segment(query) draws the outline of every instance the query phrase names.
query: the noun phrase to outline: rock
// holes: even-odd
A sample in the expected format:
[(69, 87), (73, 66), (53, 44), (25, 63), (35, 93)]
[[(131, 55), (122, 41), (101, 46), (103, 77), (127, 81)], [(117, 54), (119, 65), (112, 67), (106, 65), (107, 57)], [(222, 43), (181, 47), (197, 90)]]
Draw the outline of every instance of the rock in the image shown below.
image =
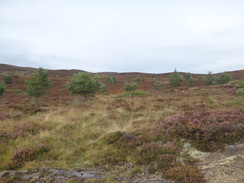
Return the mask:
[(21, 183), (28, 182), (53, 183), (64, 183), (68, 181), (69, 180), (73, 180), (79, 182), (83, 182), (87, 179), (92, 178), (99, 179), (102, 177), (96, 173), (98, 172), (92, 171), (78, 171), (72, 170), (74, 171), (67, 171), (53, 168), (49, 168), (45, 167), (47, 168), (40, 168), (32, 170), (8, 171), (6, 171), (0, 172), (0, 183), (3, 182)]

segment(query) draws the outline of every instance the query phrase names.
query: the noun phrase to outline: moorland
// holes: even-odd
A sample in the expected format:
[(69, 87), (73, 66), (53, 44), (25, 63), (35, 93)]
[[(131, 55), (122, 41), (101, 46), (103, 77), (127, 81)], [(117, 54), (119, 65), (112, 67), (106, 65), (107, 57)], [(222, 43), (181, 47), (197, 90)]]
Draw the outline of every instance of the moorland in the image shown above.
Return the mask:
[[(97, 73), (99, 79), (106, 87), (106, 91), (98, 91), (95, 96), (87, 97), (80, 95), (72, 95), (67, 89), (67, 85), (71, 79), (73, 74), (81, 71), (75, 70), (48, 70), (48, 77), (53, 84), (51, 88), (46, 90), (37, 102), (26, 93), (27, 86), (26, 82), (37, 69), (31, 68), (24, 68), (0, 64), (0, 82), (7, 74), (12, 80), (10, 84), (5, 84), (6, 88), (0, 100), (0, 173), (0, 182), (35, 182), (48, 180), (38, 178), (36, 173), (25, 179), (20, 175), (14, 173), (12, 177), (10, 172), (22, 170), (33, 171), (45, 167), (68, 171), (95, 171), (100, 176), (86, 179), (80, 179), (74, 175), (66, 177), (58, 182), (170, 182), (193, 182), (197, 183), (206, 182), (243, 182), (243, 160), (244, 148), (243, 144), (244, 138), (244, 105), (243, 88), (236, 86), (243, 83), (244, 70), (228, 72), (232, 79), (226, 83), (217, 83), (221, 73), (212, 75), (216, 81), (212, 84), (206, 85), (207, 74), (191, 74), (194, 81), (190, 86), (185, 79), (188, 73), (178, 73), (184, 79), (181, 86), (170, 86), (169, 78), (172, 73), (158, 74), (134, 73)], [(137, 83), (138, 89), (129, 95), (124, 89), (125, 82), (133, 82)], [(49, 181), (57, 182), (54, 176)], [(97, 75), (91, 72), (91, 76)], [(154, 84), (159, 83), (160, 87)], [(112, 82), (111, 78), (116, 78)]]

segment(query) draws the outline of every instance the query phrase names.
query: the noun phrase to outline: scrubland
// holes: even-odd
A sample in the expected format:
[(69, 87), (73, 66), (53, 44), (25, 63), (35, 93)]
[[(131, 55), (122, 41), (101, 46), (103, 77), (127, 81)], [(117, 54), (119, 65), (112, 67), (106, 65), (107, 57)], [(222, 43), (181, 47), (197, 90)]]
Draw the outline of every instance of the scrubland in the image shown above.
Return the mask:
[(207, 86), (178, 87), (174, 88), (166, 87), (160, 91), (153, 91), (153, 79), (145, 79), (145, 84), (139, 84), (139, 88), (150, 93), (146, 96), (123, 97), (122, 80), (118, 79), (118, 83), (108, 85), (108, 95), (98, 94), (94, 97), (87, 99), (70, 95), (63, 86), (66, 78), (52, 78), (55, 84), (42, 98), (42, 102), (35, 104), (31, 103), (30, 99), (26, 96), (22, 78), (20, 77), (11, 84), (1, 100), (0, 113), (0, 170), (32, 169), (42, 167), (53, 167), (69, 170), (73, 169), (100, 170), (107, 179), (114, 180), (120, 176), (121, 180), (138, 176), (157, 176), (177, 182), (205, 182), (204, 177), (198, 166), (199, 160), (193, 158), (183, 146), (188, 143), (198, 151), (207, 152), (221, 151), (227, 145), (243, 142), (244, 120), (244, 100), (243, 95), (236, 95), (234, 84)]

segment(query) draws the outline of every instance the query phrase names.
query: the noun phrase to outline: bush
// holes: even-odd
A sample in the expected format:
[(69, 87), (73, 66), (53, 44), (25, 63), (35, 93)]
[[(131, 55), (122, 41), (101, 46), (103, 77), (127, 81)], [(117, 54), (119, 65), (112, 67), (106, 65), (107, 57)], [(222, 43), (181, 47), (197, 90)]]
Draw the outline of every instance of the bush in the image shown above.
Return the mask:
[(141, 81), (141, 80), (140, 76), (137, 76), (135, 80), (136, 83), (137, 81), (137, 83)]
[(41, 68), (39, 68), (32, 76), (30, 79), (26, 80), (27, 86), (28, 84), (27, 90), (26, 90), (29, 95), (33, 97), (37, 97), (38, 98), (43, 94), (44, 90), (46, 90), (52, 87), (53, 85), (53, 84), (48, 78), (48, 72)]
[(30, 161), (35, 159), (39, 156), (49, 151), (49, 148), (44, 144), (40, 144), (35, 148), (23, 147), (18, 149), (14, 152), (13, 152), (11, 157), (11, 161), (8, 166), (8, 169), (17, 169), (23, 166), (25, 162)]
[(218, 84), (223, 84), (227, 83), (232, 80), (232, 76), (226, 72), (225, 72), (223, 73), (219, 76), (219, 77), (217, 81), (218, 81)]
[(235, 86), (237, 88), (244, 88), (244, 79), (242, 79), (238, 81), (237, 82)]
[(89, 73), (81, 72), (80, 73), (74, 74), (71, 81), (70, 82), (67, 86), (67, 88), (72, 94), (76, 94), (83, 95), (86, 97), (89, 96), (93, 96), (96, 92), (100, 90), (101, 83), (98, 80), (98, 76), (92, 77)]
[(240, 95), (244, 94), (244, 79), (242, 79), (238, 81), (237, 82), (235, 86), (237, 89), (235, 93), (238, 95)]
[(173, 73), (170, 75), (169, 76), (170, 84), (172, 87), (181, 86), (183, 81), (181, 74), (180, 76), (179, 74), (176, 69), (175, 69)]
[(0, 98), (2, 96), (6, 88), (5, 87), (3, 83), (0, 83)]
[(244, 125), (242, 125), (243, 121), (243, 110), (232, 109), (234, 110), (220, 110), (208, 112), (199, 112), (193, 111), (182, 114), (176, 114), (165, 118), (165, 123), (162, 124), (162, 128), (169, 128), (170, 136), (176, 137), (180, 139), (183, 138), (187, 140), (197, 149), (201, 151), (215, 151), (223, 148), (227, 144), (232, 144), (239, 141), (243, 136)]
[(194, 85), (194, 81), (193, 77), (190, 77), (188, 81), (187, 82), (188, 87), (189, 86), (193, 86)]
[(186, 77), (187, 85), (189, 86), (193, 86), (194, 84), (194, 80), (191, 74), (189, 73), (187, 73)]
[(203, 180), (203, 176), (200, 171), (201, 170), (198, 170), (197, 166), (196, 166), (186, 165), (188, 166), (183, 166), (173, 167), (168, 170), (165, 174), (165, 178), (176, 181), (176, 182), (183, 183), (201, 183), (206, 182)]
[(153, 85), (155, 90), (159, 90), (158, 91), (163, 89), (163, 82), (159, 81), (154, 81)]
[(135, 91), (138, 87), (137, 83), (136, 82), (132, 82), (128, 83), (126, 81), (124, 88), (125, 91), (130, 92)]
[(244, 94), (244, 88), (240, 88), (238, 89), (237, 89), (235, 93), (238, 95), (240, 95)]
[(11, 84), (12, 83), (12, 79), (11, 76), (7, 75), (6, 75), (3, 80), (5, 84)]
[(205, 79), (205, 85), (214, 85), (215, 83), (215, 79), (210, 70), (209, 72)]
[(115, 77), (107, 77), (106, 79), (106, 83), (116, 83), (117, 81)]
[(105, 84), (101, 84), (101, 89), (100, 89), (103, 94), (107, 92), (107, 88)]

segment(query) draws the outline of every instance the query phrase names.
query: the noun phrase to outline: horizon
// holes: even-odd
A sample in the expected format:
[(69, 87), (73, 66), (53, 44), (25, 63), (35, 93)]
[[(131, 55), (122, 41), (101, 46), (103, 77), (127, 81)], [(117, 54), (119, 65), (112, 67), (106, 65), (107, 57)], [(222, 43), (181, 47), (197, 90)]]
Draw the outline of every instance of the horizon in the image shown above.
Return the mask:
[[(1, 64), (4, 65), (16, 67), (25, 68), (35, 69), (42, 68), (45, 70), (53, 71), (57, 71), (61, 70), (68, 71), (76, 70), (79, 71), (88, 72), (93, 74), (106, 73), (118, 73), (116, 74), (130, 73), (147, 74), (166, 74), (173, 73), (174, 71), (158, 73), (146, 72), (138, 72), (134, 71), (128, 72), (118, 72), (108, 71), (96, 72), (92, 72), (80, 69), (68, 69), (64, 68), (58, 69), (50, 69), (43, 67), (28, 67), (16, 65), (7, 64), (3, 63), (0, 63), (1, 66)], [(187, 72), (181, 71), (176, 68), (175, 68), (178, 73), (188, 73), (195, 74), (206, 75), (210, 72), (213, 74), (219, 74), (227, 72), (227, 73), (229, 72), (233, 72), (244, 71), (244, 69), (231, 70), (227, 71), (223, 71), (215, 73), (211, 71), (206, 72), (208, 73), (201, 73)]]

